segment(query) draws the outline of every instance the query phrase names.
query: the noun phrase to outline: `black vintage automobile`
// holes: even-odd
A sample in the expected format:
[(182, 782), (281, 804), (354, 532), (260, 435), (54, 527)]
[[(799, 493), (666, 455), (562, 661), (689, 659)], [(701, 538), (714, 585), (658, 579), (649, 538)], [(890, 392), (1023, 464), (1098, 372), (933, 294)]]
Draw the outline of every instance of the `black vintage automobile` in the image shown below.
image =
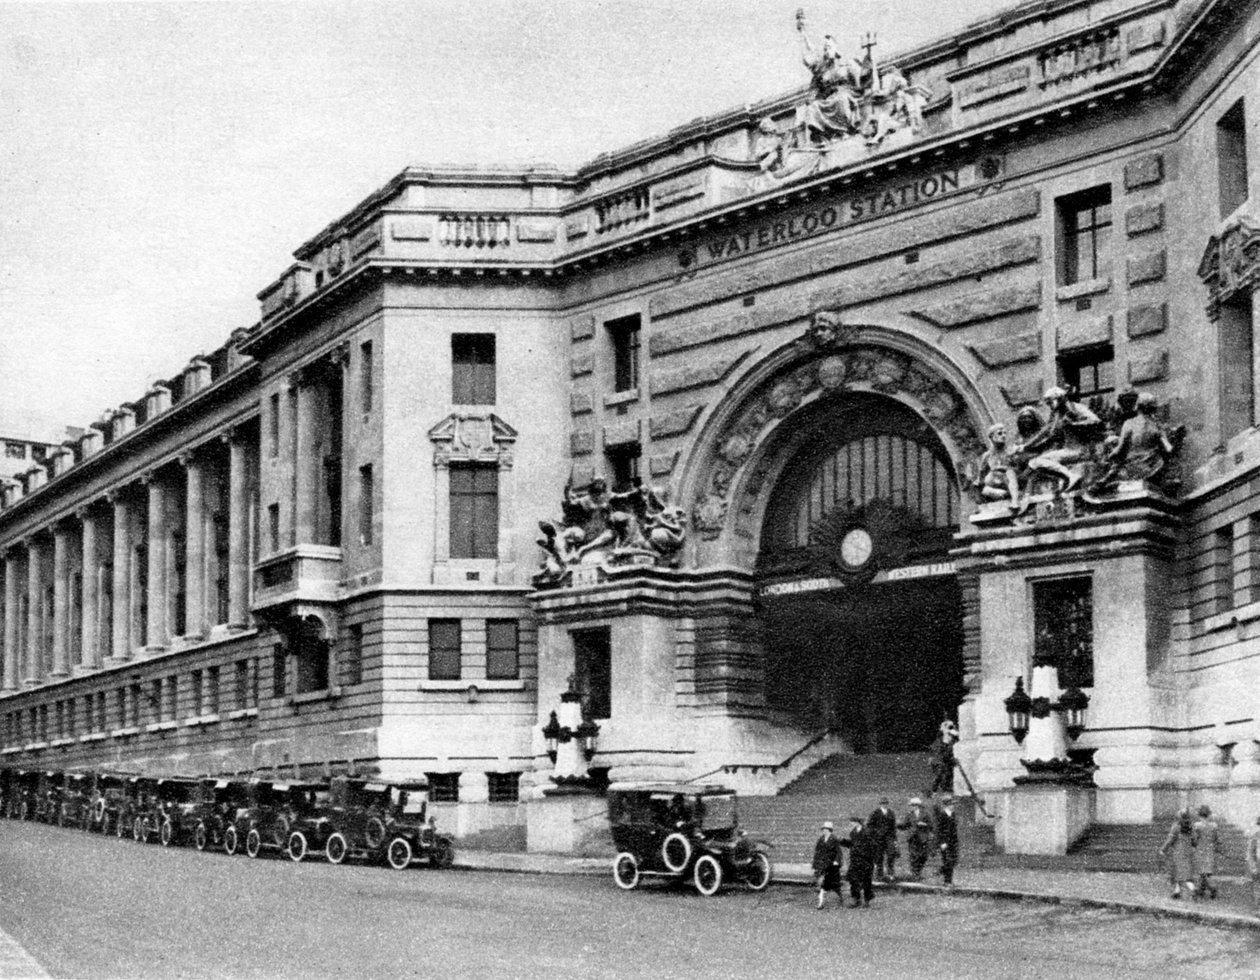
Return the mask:
[(91, 811), (93, 774), (85, 772), (66, 772), (64, 779), (56, 822), (61, 826), (71, 826), (87, 830), (91, 822)]
[(148, 776), (130, 776), (125, 783), (125, 798), (122, 815), (117, 830), (119, 837), (125, 836), (129, 831), (135, 842), (148, 843), (155, 838), (160, 825), (159, 810), (156, 797), (158, 779)]
[(249, 791), (245, 781), (222, 779), (206, 778), (200, 781), (196, 801), (188, 817), (193, 823), (193, 843), (197, 850), (203, 851), (210, 847), (224, 845), (226, 829), (233, 824), (239, 812), (249, 806)]
[(197, 802), (200, 788), (198, 779), (184, 776), (159, 778), (155, 789), (152, 808), (146, 817), (152, 823), (156, 823), (159, 842), (165, 847), (192, 841), (196, 821), (193, 812)]
[(340, 776), (332, 781), (330, 807), (322, 814), (324, 821), (312, 830), (324, 837), (322, 847), (315, 841), (290, 839), (290, 855), (296, 861), (303, 845), (310, 844), (323, 851), (330, 863), (339, 864), (351, 857), (387, 863), (396, 870), (402, 870), (421, 860), (435, 868), (449, 867), (454, 858), (453, 842), (449, 836), (437, 833), (435, 821), (428, 815), (428, 785), (426, 781), (388, 782)]
[(311, 794), (325, 786), (321, 783), (267, 780), (250, 780), (246, 785), (247, 801), (224, 831), (224, 848), (230, 854), (235, 854), (243, 841), (248, 857), (257, 858), (264, 850), (281, 851), (287, 848), (291, 827), (298, 810), (305, 806)]
[(715, 895), (725, 881), (741, 882), (754, 891), (762, 891), (769, 885), (773, 873), (766, 842), (751, 840), (738, 826), (735, 792), (718, 786), (643, 783), (610, 785), (607, 795), (612, 836), (618, 852), (613, 863), (614, 881), (625, 890), (635, 889), (646, 876), (693, 884), (703, 897)]
[(94, 775), (91, 793), (91, 824), (89, 829), (105, 834), (113, 832), (120, 836), (124, 835), (124, 812), (127, 806), (126, 789), (128, 778), (118, 773), (102, 772)]

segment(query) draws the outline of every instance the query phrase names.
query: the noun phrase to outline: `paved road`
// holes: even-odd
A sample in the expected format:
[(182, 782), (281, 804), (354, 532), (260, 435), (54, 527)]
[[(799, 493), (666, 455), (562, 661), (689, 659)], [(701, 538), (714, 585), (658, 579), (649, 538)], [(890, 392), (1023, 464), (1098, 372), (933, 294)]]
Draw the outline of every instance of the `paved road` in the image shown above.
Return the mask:
[(169, 850), (43, 826), (0, 821), (0, 926), (55, 977), (329, 977), (680, 978), (944, 977), (983, 978), (1260, 977), (1260, 935), (1109, 912), (931, 896), (881, 894), (870, 910), (813, 909), (811, 892), (780, 886), (760, 895), (734, 891), (706, 901), (688, 891), (651, 887), (625, 895), (607, 879), (327, 866)]

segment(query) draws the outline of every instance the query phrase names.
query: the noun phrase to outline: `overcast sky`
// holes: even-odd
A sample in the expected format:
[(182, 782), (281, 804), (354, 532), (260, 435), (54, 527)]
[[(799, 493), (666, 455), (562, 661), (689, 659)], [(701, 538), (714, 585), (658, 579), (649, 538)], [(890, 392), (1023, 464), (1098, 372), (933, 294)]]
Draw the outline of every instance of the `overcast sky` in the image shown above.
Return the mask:
[[(808, 81), (799, 59), (793, 15), (800, 0), (484, 0), (393, 2), (12, 3), (0, 1), (0, 435), (35, 427), (60, 439), (63, 425), (83, 425), (182, 368), (192, 354), (217, 348), (233, 329), (257, 321), (256, 294), (290, 264), (291, 251), (409, 164), (551, 161), (565, 168), (701, 116), (786, 92)], [(876, 31), (881, 54), (893, 55), (1012, 5), (998, 0), (805, 0), (812, 35), (833, 32), (854, 55), (861, 32)]]

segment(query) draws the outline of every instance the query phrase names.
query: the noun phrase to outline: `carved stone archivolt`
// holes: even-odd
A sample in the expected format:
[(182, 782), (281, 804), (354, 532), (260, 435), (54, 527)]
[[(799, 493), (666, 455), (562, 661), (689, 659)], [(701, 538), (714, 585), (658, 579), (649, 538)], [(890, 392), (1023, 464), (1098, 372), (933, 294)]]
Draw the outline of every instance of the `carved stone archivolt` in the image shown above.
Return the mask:
[[(964, 457), (979, 455), (984, 449), (977, 421), (950, 381), (927, 363), (903, 351), (860, 340), (860, 328), (845, 323), (834, 310), (817, 312), (796, 346), (801, 359), (764, 385), (719, 435), (711, 467), (692, 509), (692, 525), (704, 539), (712, 540), (721, 534), (731, 504), (730, 494), (738, 476), (768, 435), (768, 429), (793, 412), (808, 398), (857, 391), (874, 392), (895, 397), (911, 406)], [(746, 475), (741, 492), (745, 498), (755, 498), (762, 490), (771, 464), (763, 459)]]
[(1242, 215), (1229, 222), (1218, 236), (1211, 237), (1199, 266), (1198, 274), (1208, 287), (1209, 295), (1207, 310), (1209, 317), (1214, 320), (1219, 317), (1221, 305), (1238, 293), (1253, 292), (1260, 286), (1260, 225), (1248, 216)]

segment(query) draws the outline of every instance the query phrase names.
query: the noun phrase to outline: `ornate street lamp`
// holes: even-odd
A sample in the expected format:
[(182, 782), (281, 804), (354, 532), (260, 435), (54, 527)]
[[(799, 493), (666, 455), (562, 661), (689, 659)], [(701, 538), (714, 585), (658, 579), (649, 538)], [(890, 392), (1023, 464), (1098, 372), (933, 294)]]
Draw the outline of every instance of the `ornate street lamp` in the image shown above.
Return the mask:
[(549, 722), (542, 729), (542, 733), (546, 742), (547, 752), (551, 762), (556, 763), (558, 748), (562, 730), (557, 717), (557, 713), (554, 709), (550, 714)]
[(580, 742), (586, 761), (590, 763), (596, 752), (596, 746), (600, 731), (600, 726), (590, 719), (584, 719), (574, 734)]
[(1064, 715), (1066, 733), (1075, 742), (1086, 728), (1085, 717), (1089, 702), (1089, 698), (1077, 686), (1073, 685), (1064, 692), (1059, 699), (1057, 707)]
[(1032, 706), (1032, 702), (1025, 690), (1022, 676), (1016, 678), (1014, 692), (1005, 699), (1004, 703), (1008, 718), (1010, 730), (1017, 743), (1022, 745), (1029, 729), (1029, 722)]

